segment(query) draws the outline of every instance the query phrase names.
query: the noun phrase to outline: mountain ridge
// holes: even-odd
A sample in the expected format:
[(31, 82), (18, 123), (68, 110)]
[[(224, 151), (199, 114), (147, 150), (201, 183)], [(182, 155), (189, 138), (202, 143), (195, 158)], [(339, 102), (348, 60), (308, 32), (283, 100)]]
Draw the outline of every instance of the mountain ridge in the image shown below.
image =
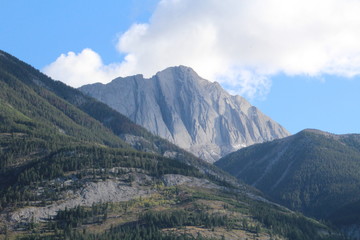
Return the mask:
[[(50, 95), (53, 98), (59, 98), (55, 101), (51, 100), (53, 105), (58, 101), (66, 101), (60, 105), (61, 109), (69, 111), (75, 107), (82, 111), (85, 117), (91, 119), (90, 122), (96, 122), (97, 128), (104, 129), (111, 137), (111, 147), (115, 144), (131, 147), (140, 151), (144, 151), (152, 153), (159, 154), (196, 167), (206, 174), (213, 175), (213, 177), (221, 179), (226, 179), (234, 184), (237, 184), (232, 177), (221, 170), (205, 162), (177, 146), (159, 137), (152, 134), (144, 128), (134, 123), (125, 116), (109, 107), (105, 104), (95, 99), (84, 94), (80, 91), (65, 84), (59, 81), (55, 81), (45, 75), (36, 69), (16, 58), (4, 52), (1, 57), (6, 60), (1, 62), (3, 69), (7, 71), (1, 72), (6, 74), (9, 72), (18, 78), (15, 82), (23, 82), (25, 87), (37, 89), (46, 96)], [(87, 120), (82, 120), (82, 123), (87, 123)], [(9, 94), (9, 92), (4, 92), (4, 94)], [(86, 128), (83, 132), (87, 132)], [(7, 76), (5, 74), (4, 80)]]
[[(339, 226), (344, 225), (360, 224), (359, 220), (353, 216), (359, 213), (360, 191), (360, 179), (359, 175), (360, 167), (360, 134), (346, 134), (338, 135), (314, 129), (306, 129), (294, 135), (269, 142), (253, 145), (230, 154), (219, 160), (215, 164), (239, 179), (261, 190), (273, 200), (294, 210), (302, 212), (309, 216), (332, 221)], [(356, 206), (351, 213), (349, 206)]]
[(189, 67), (180, 66), (171, 67), (157, 73), (152, 78), (146, 79), (141, 75), (118, 78), (107, 84), (96, 84), (86, 85), (78, 88), (83, 92), (107, 104), (114, 109), (125, 115), (135, 122), (141, 125), (153, 133), (162, 137), (206, 160), (212, 162), (230, 152), (254, 143), (267, 141), (287, 136), (290, 134), (281, 126), (259, 111), (256, 107), (252, 106), (243, 98), (237, 95), (233, 96), (229, 94), (217, 83), (212, 83), (198, 76), (196, 72)]

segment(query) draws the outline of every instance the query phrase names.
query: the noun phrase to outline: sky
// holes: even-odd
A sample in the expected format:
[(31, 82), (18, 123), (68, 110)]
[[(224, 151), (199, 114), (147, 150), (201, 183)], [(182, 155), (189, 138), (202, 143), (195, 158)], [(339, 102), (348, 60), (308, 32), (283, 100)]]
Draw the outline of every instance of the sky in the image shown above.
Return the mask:
[(308, 128), (314, 128), (338, 134), (349, 133), (360, 133), (360, 76), (360, 1), (356, 0), (221, 0), (205, 0), (201, 1), (185, 0), (107, 0), (103, 1), (87, 0), (0, 0), (0, 48), (35, 67), (52, 77), (74, 87), (97, 82), (106, 83), (117, 77), (139, 74), (149, 77), (169, 66), (185, 65), (192, 68), (202, 77), (211, 81), (217, 81), (232, 94), (238, 94), (244, 97), (263, 112), (282, 125), (292, 133)]

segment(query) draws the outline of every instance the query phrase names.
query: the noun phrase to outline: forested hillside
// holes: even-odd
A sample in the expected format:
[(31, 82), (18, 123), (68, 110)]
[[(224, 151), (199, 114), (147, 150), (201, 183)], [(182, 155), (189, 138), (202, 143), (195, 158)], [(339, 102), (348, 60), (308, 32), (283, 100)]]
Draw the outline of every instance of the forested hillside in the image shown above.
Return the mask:
[[(175, 146), (151, 134), (132, 123), (126, 118), (92, 99), (84, 96), (76, 90), (48, 78), (33, 68), (2, 51), (0, 60), (0, 239), (176, 239), (328, 239), (343, 239), (336, 231), (328, 226), (273, 204), (261, 197), (256, 190), (239, 183), (215, 167), (205, 163)], [(121, 134), (141, 138), (136, 143), (138, 151), (119, 138)]]
[(305, 130), (297, 134), (284, 139), (278, 140), (249, 147), (231, 154), (217, 162), (216, 165), (227, 171), (239, 179), (260, 189), (274, 200), (290, 208), (318, 218), (331, 220), (339, 224), (345, 218), (348, 224), (351, 218), (353, 223), (359, 223), (359, 219), (345, 215), (349, 213), (353, 216), (357, 208), (353, 208), (354, 212), (349, 211), (351, 205), (360, 201), (360, 135), (355, 134), (341, 135), (336, 135), (316, 130)]

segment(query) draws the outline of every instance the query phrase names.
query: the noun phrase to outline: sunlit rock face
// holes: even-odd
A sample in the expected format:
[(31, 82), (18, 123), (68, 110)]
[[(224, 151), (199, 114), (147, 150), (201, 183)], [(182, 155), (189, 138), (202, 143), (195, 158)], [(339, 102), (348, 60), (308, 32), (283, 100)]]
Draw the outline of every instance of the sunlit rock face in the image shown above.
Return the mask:
[(289, 135), (288, 131), (251, 105), (243, 97), (230, 95), (217, 83), (208, 81), (198, 76), (191, 68), (180, 66), (165, 69), (149, 79), (145, 79), (141, 74), (124, 78), (118, 78), (107, 84), (94, 84), (81, 87), (81, 91), (103, 102), (128, 117), (136, 123), (143, 126), (152, 132), (189, 151), (209, 162), (213, 162), (225, 155), (240, 148), (253, 144), (284, 137)]

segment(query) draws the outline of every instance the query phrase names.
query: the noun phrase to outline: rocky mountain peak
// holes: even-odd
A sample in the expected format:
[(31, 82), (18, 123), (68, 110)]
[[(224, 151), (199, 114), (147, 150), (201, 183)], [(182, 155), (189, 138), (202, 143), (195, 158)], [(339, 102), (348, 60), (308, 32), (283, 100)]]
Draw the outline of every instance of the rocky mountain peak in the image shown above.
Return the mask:
[(225, 155), (240, 148), (256, 143), (267, 141), (290, 135), (283, 127), (266, 116), (240, 96), (233, 96), (228, 93), (217, 83), (213, 83), (200, 77), (192, 68), (182, 66), (168, 68), (159, 72), (151, 78), (146, 79), (141, 75), (123, 78), (118, 78), (105, 85), (94, 84), (81, 87), (81, 91), (103, 102), (159, 136), (163, 137), (209, 162), (213, 162)]

